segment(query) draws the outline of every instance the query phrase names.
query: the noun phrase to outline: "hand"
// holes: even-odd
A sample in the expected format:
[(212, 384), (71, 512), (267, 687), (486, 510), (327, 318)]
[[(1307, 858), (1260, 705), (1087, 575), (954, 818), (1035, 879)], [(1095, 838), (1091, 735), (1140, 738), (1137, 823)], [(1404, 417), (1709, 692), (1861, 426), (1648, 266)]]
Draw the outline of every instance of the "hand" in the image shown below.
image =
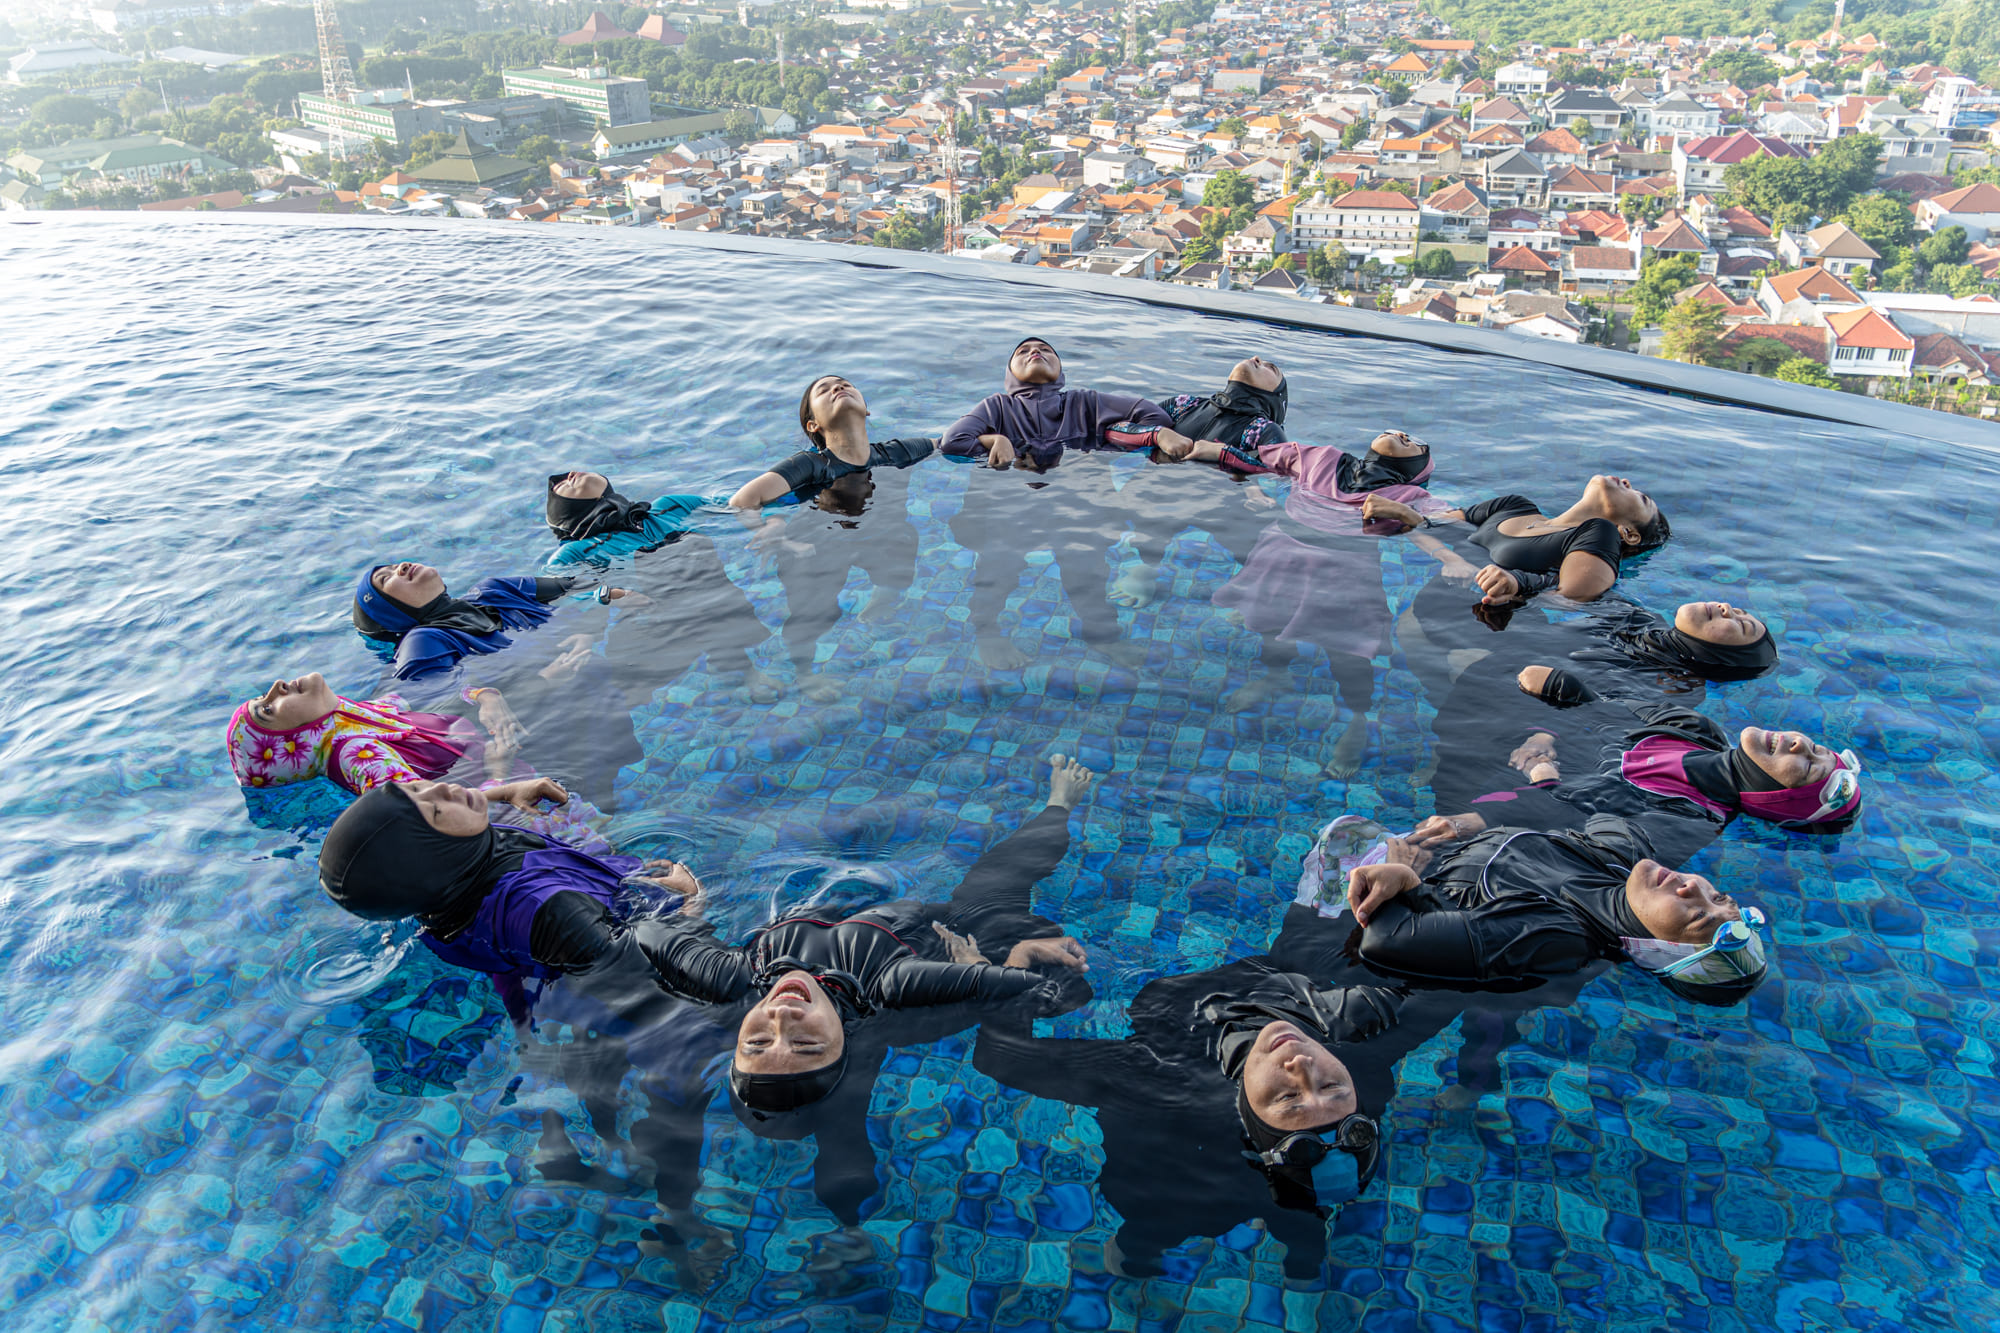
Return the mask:
[(578, 633), (570, 635), (561, 641), (560, 646), (564, 652), (574, 651), (580, 648), (585, 649), (594, 648), (595, 641), (591, 635)]
[(1433, 858), (1433, 853), (1424, 847), (1400, 838), (1392, 837), (1387, 840), (1386, 847), (1387, 864), (1409, 867), (1421, 875)]
[(478, 704), (480, 722), (489, 735), (492, 747), (504, 754), (510, 754), (518, 749), (527, 732), (497, 689), (481, 693)]
[(1421, 883), (1419, 874), (1409, 866), (1380, 864), (1354, 868), (1349, 875), (1347, 901), (1360, 925), (1367, 926), (1378, 909), (1394, 897)]
[(1435, 815), (1423, 821), (1412, 832), (1411, 841), (1428, 846), (1436, 843), (1454, 841), (1473, 836), (1485, 829), (1486, 825), (1482, 817), (1473, 812), (1454, 815)]
[(654, 600), (642, 593), (622, 588), (612, 588), (607, 591), (607, 600), (612, 601), (622, 601), (629, 610), (652, 605)]
[(1558, 765), (1552, 760), (1543, 760), (1532, 765), (1526, 773), (1531, 783), (1536, 783), (1560, 781), (1560, 771)]
[(1011, 441), (1006, 435), (996, 433), (979, 436), (979, 442), (987, 448), (987, 465), (994, 470), (1006, 470), (1015, 464), (1017, 453)]
[(1508, 762), (1511, 767), (1525, 774), (1537, 763), (1554, 763), (1557, 757), (1554, 737), (1549, 733), (1538, 731), (1510, 753)]
[(1024, 968), (1040, 963), (1069, 967), (1079, 972), (1089, 971), (1085, 954), (1079, 942), (1072, 937), (1065, 935), (1057, 938), (1026, 940), (1015, 945), (1005, 961), (1005, 966)]
[(1520, 599), (1520, 586), (1512, 573), (1495, 565), (1490, 564), (1477, 571), (1474, 580), (1485, 595), (1483, 600), (1488, 603), (1502, 603)]
[(1524, 693), (1539, 697), (1549, 677), (1553, 674), (1552, 669), (1545, 665), (1533, 664), (1522, 669), (1517, 675), (1517, 684)]
[(545, 801), (558, 806), (566, 804), (570, 794), (552, 779), (545, 778), (521, 779), (489, 788), (485, 791), (489, 801), (498, 800), (529, 814), (538, 813), (538, 803)]
[(949, 961), (956, 963), (986, 963), (986, 959), (973, 936), (956, 934), (940, 922), (933, 922), (933, 931), (946, 943)]
[(1422, 516), (1411, 506), (1384, 497), (1377, 493), (1371, 493), (1363, 500), (1362, 511), (1363, 519), (1370, 522), (1381, 521), (1396, 521), (1413, 528), (1422, 526)]
[(1267, 510), (1275, 507), (1277, 502), (1268, 495), (1258, 486), (1252, 485), (1246, 488), (1243, 501), (1246, 508), (1253, 510)]
[(583, 643), (566, 649), (538, 673), (540, 678), (554, 683), (572, 679), (594, 654), (591, 641), (586, 639)]
[(1158, 427), (1155, 433), (1155, 448), (1164, 460), (1172, 462), (1186, 461), (1192, 456), (1197, 444), (1191, 439), (1168, 427)]
[(1442, 576), (1453, 581), (1464, 582), (1473, 580), (1478, 572), (1478, 568), (1463, 558), (1453, 553), (1448, 553), (1440, 560)]

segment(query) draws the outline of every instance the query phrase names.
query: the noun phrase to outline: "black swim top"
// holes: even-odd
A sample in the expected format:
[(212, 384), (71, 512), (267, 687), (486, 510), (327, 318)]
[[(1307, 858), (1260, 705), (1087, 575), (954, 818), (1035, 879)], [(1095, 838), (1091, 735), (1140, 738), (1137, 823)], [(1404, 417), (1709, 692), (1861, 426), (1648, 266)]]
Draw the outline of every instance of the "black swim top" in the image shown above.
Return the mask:
[(1537, 504), (1519, 495), (1504, 495), (1465, 508), (1465, 519), (1477, 529), (1470, 540), (1486, 549), (1496, 565), (1511, 571), (1534, 573), (1555, 573), (1569, 554), (1579, 552), (1597, 556), (1617, 572), (1623, 547), (1616, 525), (1603, 518), (1591, 518), (1570, 529), (1529, 536), (1504, 535), (1499, 529), (1506, 519), (1525, 516), (1542, 517)]
[(928, 438), (871, 442), (868, 462), (858, 465), (845, 462), (828, 451), (813, 449), (801, 450), (769, 469), (784, 479), (794, 495), (808, 501), (842, 478), (877, 467), (905, 469), (936, 452), (937, 441)]

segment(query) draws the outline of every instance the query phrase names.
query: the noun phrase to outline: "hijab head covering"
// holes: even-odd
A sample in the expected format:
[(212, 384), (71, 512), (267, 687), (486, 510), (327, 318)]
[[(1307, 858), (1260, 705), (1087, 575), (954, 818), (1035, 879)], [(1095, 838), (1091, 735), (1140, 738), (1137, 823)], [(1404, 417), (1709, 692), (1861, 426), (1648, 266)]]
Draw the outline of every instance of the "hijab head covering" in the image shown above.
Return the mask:
[(559, 496), (555, 487), (569, 474), (556, 474), (549, 477), (546, 504), (546, 520), (553, 534), (561, 541), (576, 541), (613, 533), (638, 531), (650, 514), (652, 502), (630, 500), (616, 491), (606, 477), (606, 490), (594, 500)]
[(1263, 435), (1261, 443), (1274, 443), (1285, 438), (1282, 429), (1288, 409), (1288, 383), (1281, 374), (1280, 382), (1274, 390), (1264, 390), (1240, 381), (1231, 380), (1220, 391), (1189, 411), (1174, 426), (1178, 432), (1194, 440), (1215, 439), (1232, 446), (1240, 446), (1247, 431), (1260, 417), (1281, 429)]
[(1605, 647), (1583, 649), (1571, 654), (1573, 660), (1662, 669), (1716, 682), (1749, 680), (1769, 672), (1778, 663), (1778, 648), (1768, 626), (1757, 640), (1744, 645), (1718, 645), (1690, 636), (1646, 609), (1630, 604), (1611, 611)]
[(552, 612), (535, 597), (536, 580), (529, 578), (488, 578), (476, 585), (468, 599), (454, 599), (447, 590), (422, 607), (411, 607), (384, 594), (373, 585), (373, 574), (385, 566), (377, 565), (363, 572), (356, 587), (351, 617), (358, 631), (378, 645), (394, 645), (398, 676), (417, 676), (448, 668), (463, 657), (498, 653), (513, 644), (502, 628), (522, 629), (546, 623)]
[(1433, 456), (1428, 444), (1405, 435), (1413, 443), (1422, 445), (1422, 452), (1412, 456), (1396, 457), (1376, 453), (1371, 446), (1356, 454), (1343, 454), (1339, 464), (1338, 487), (1340, 491), (1357, 496), (1395, 486), (1422, 487), (1434, 471)]
[(1760, 929), (1764, 924), (1763, 912), (1754, 907), (1746, 907), (1741, 922), (1722, 922), (1712, 942), (1706, 945), (1661, 941), (1648, 935), (1620, 940), (1629, 958), (1674, 993), (1695, 1002), (1725, 1007), (1741, 1002), (1761, 984), (1768, 972), (1768, 960)]
[(404, 711), (401, 699), (392, 696), (363, 702), (337, 697), (335, 709), (320, 719), (289, 729), (266, 728), (254, 719), (249, 702), (239, 705), (228, 722), (224, 740), (234, 775), (243, 787), (260, 788), (293, 784), (324, 776), (357, 795), (386, 782), (441, 778), (465, 753), (467, 746), (449, 737), (452, 717)]
[(335, 821), (318, 856), (321, 886), (338, 906), (363, 919), (388, 920), (416, 916), (437, 936), (448, 937), (469, 924), (486, 894), (505, 875), (518, 868), (527, 852), (547, 846), (543, 839), (524, 830), (490, 825), (472, 837), (455, 837), (432, 828), (408, 793), (391, 783), (366, 792)]
[(1785, 787), (1765, 771), (1711, 720), (1684, 708), (1655, 713), (1646, 727), (1632, 735), (1636, 743), (1620, 757), (1620, 775), (1644, 790), (1687, 798), (1725, 820), (1738, 812), (1773, 822), (1793, 831), (1828, 834), (1844, 831), (1858, 815), (1862, 802), (1859, 758), (1850, 750), (1836, 754), (1834, 771), (1824, 781), (1796, 788)]

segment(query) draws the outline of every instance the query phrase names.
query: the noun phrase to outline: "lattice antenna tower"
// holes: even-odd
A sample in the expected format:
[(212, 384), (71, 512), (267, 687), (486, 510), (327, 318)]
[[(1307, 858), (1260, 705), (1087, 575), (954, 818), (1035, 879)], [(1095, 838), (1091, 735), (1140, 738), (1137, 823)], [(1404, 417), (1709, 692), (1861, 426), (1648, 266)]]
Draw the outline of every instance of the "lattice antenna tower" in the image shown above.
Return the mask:
[(1126, 16), (1124, 62), (1127, 67), (1135, 67), (1138, 63), (1139, 54), (1138, 39), (1138, 0), (1128, 0)]
[[(332, 0), (314, 0), (314, 13), (322, 72), (324, 94), (328, 101), (337, 104), (353, 104), (356, 88), (345, 41)], [(345, 158), (347, 154), (347, 136), (338, 114), (335, 113), (330, 146), (333, 156)]]
[(784, 88), (786, 63), (785, 60), (784, 31), (781, 27), (776, 33), (776, 55), (779, 77), (780, 88)]
[(962, 224), (961, 207), (955, 179), (960, 166), (956, 127), (957, 109), (950, 109), (942, 130), (942, 143), (947, 185), (945, 207), (944, 252), (949, 255), (955, 252)]

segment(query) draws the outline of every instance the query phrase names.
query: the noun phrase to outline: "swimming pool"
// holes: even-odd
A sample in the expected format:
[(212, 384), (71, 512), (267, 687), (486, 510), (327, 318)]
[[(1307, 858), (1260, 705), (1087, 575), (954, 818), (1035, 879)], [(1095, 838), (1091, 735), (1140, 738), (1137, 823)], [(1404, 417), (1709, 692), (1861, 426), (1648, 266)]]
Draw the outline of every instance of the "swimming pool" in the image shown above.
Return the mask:
[[(1452, 1328), (1978, 1328), (1996, 1322), (1995, 1081), (2000, 709), (1990, 591), (2000, 486), (1991, 452), (1675, 399), (1549, 369), (962, 278), (514, 229), (48, 226), (0, 228), (0, 428), (12, 506), (5, 676), (0, 1017), (0, 1308), (17, 1328)], [(706, 1114), (697, 1207), (732, 1252), (700, 1296), (643, 1243), (651, 1199), (560, 1079), (523, 1055), (487, 987), (412, 953), (382, 982), (331, 1000), (300, 985), (301, 966), (348, 927), (313, 884), (311, 843), (249, 821), (218, 744), (229, 709), (274, 677), (314, 668), (358, 692), (378, 669), (345, 620), (353, 572), (393, 552), (421, 553), (451, 573), (529, 572), (549, 544), (539, 522), (543, 477), (577, 462), (602, 468), (630, 495), (731, 484), (795, 448), (798, 390), (825, 370), (864, 382), (880, 433), (934, 431), (997, 385), (1000, 360), (1022, 332), (1055, 339), (1074, 382), (1151, 392), (1208, 388), (1252, 349), (1288, 368), (1296, 434), (1348, 441), (1380, 423), (1432, 441), (1446, 495), (1551, 494), (1592, 470), (1647, 478), (1675, 520), (1676, 540), (1626, 581), (1649, 606), (1719, 590), (1782, 627), (1782, 674), (1711, 692), (1713, 716), (1804, 728), (1863, 754), (1872, 800), (1861, 829), (1830, 845), (1739, 824), (1695, 862), (1772, 909), (1779, 975), (1746, 1008), (1695, 1013), (1640, 977), (1601, 977), (1568, 1010), (1532, 1012), (1500, 1058), (1501, 1088), (1471, 1106), (1452, 1094), (1459, 1033), (1428, 1041), (1401, 1068), (1385, 1180), (1334, 1225), (1327, 1281), (1286, 1286), (1273, 1240), (1249, 1227), (1184, 1247), (1161, 1279), (1119, 1277), (1092, 1115), (1002, 1089), (970, 1066), (971, 1033), (892, 1055), (867, 1124), (881, 1185), (856, 1241), (813, 1198), (811, 1144), (758, 1140), (720, 1106)], [(1036, 664), (1012, 679), (976, 671), (961, 615), (969, 556), (949, 540), (969, 471), (930, 462), (910, 480), (925, 573), (896, 621), (834, 630), (851, 694), (761, 708), (697, 675), (636, 710), (647, 764), (627, 776), (631, 822), (713, 873), (735, 923), (757, 920), (772, 887), (857, 879), (933, 892), (1031, 808), (1036, 756), (1063, 748), (1108, 771), (1039, 907), (1091, 945), (1097, 999), (1048, 1030), (1110, 1036), (1146, 979), (1256, 952), (1270, 939), (1315, 822), (1349, 808), (1405, 823), (1422, 813), (1427, 704), (1390, 651), (1365, 766), (1345, 784), (1299, 762), (1331, 720), (1328, 686), (1232, 717), (1215, 700), (1245, 679), (1257, 647), (1206, 600), (1234, 566), (1191, 531), (1168, 548), (1173, 593), (1128, 618), (1146, 665), (1120, 669), (1071, 641), (1061, 586), (1044, 562), (1023, 592), (1016, 638)], [(581, 1185), (535, 1174), (545, 1112), (559, 1117), (594, 1173)], [(1398, 607), (1429, 573), (1413, 553), (1386, 555), (1383, 574)], [(763, 610), (779, 592), (742, 566)]]

